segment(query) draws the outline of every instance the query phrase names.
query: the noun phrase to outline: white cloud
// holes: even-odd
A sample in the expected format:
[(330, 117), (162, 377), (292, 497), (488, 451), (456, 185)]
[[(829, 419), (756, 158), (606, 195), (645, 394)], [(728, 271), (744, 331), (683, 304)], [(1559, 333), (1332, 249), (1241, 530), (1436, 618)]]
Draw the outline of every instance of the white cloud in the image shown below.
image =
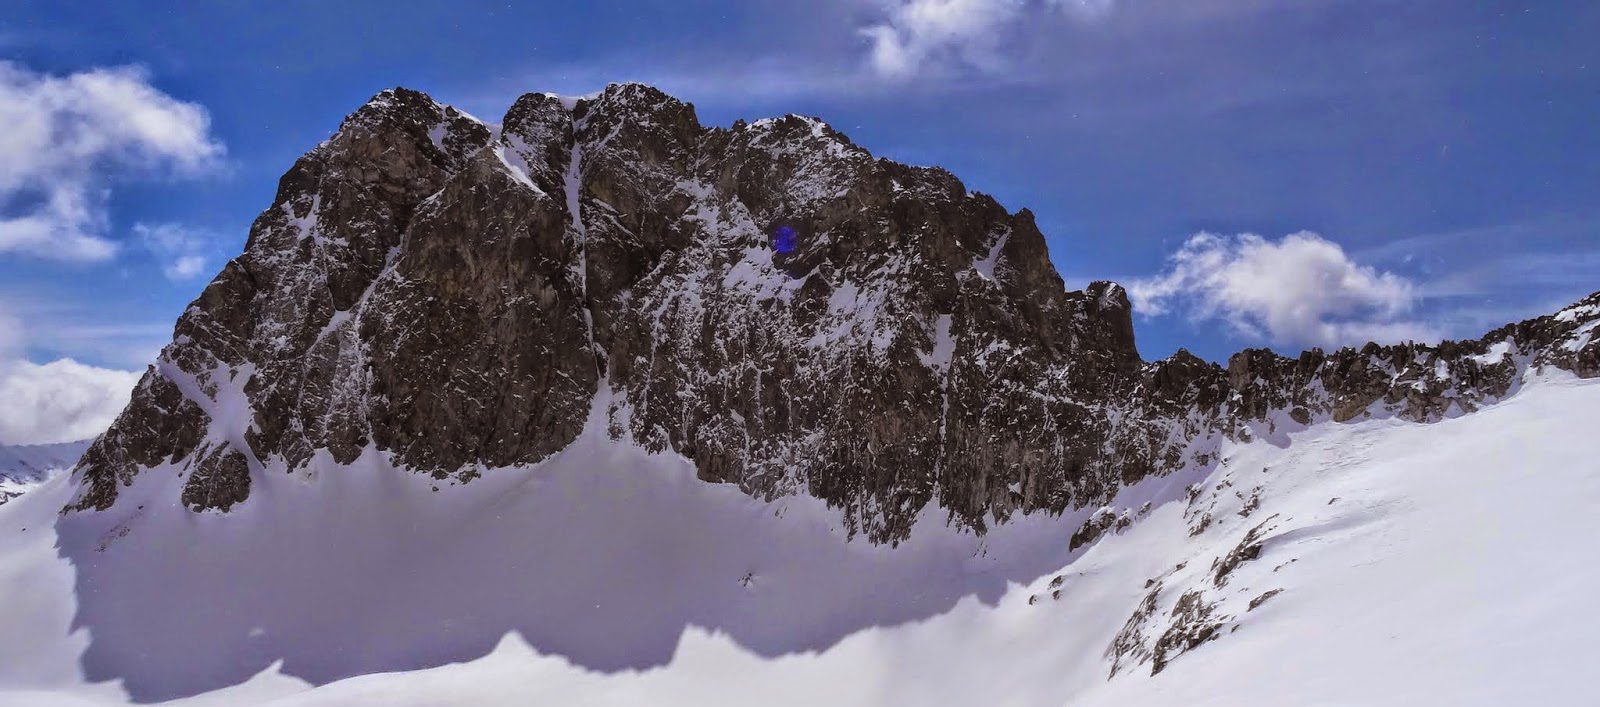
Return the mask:
[(70, 441), (97, 436), (106, 428), (127, 403), (141, 373), (88, 366), (66, 357), (41, 365), (20, 358), (25, 346), (23, 325), (5, 309), (0, 309), (0, 444), (33, 444)]
[(908, 0), (894, 3), (888, 10), (886, 21), (863, 30), (872, 45), (868, 61), (875, 73), (890, 78), (903, 78), (913, 75), (930, 62), (952, 61), (983, 67), (993, 66), (1000, 31), (1020, 14), (1021, 4), (1006, 0)]
[(1197, 321), (1222, 320), (1240, 334), (1285, 345), (1334, 347), (1375, 341), (1436, 340), (1440, 334), (1431, 327), (1404, 317), (1418, 301), (1417, 287), (1402, 276), (1354, 263), (1339, 245), (1310, 232), (1300, 232), (1272, 242), (1251, 233), (1228, 237), (1203, 232), (1192, 237), (1170, 259), (1167, 271), (1158, 276), (1133, 281), (1128, 288), (1137, 311), (1152, 317), (1180, 308)]
[(163, 261), (163, 272), (170, 280), (185, 280), (194, 278), (205, 271), (206, 260), (203, 252), (213, 240), (209, 232), (175, 223), (150, 224), (136, 223), (133, 228), (134, 233), (151, 253)]
[(0, 410), (0, 444), (36, 444), (70, 441), (94, 437), (103, 432), (126, 405), (141, 374), (136, 371), (123, 371), (84, 365), (67, 357), (45, 364), (36, 364), (22, 360), (0, 362)]
[(193, 255), (187, 255), (179, 257), (163, 268), (163, 272), (169, 279), (180, 280), (192, 279), (204, 272), (205, 260), (203, 256)]
[(1077, 20), (1099, 20), (1111, 11), (1114, 0), (916, 0), (892, 0), (885, 7), (884, 20), (861, 30), (871, 43), (867, 64), (877, 76), (892, 79), (907, 79), (923, 72), (953, 67), (973, 68), (987, 72), (998, 71), (1005, 65), (1000, 56), (1008, 34), (1032, 17), (1058, 13)]
[(150, 85), (144, 72), (134, 67), (96, 69), (64, 76), (39, 75), (10, 62), (0, 61), (0, 150), (0, 253), (19, 253), (60, 260), (97, 261), (112, 258), (118, 247), (106, 237), (110, 176), (160, 174), (193, 175), (216, 166), (224, 149), (209, 133), (209, 115), (202, 107), (172, 98)]

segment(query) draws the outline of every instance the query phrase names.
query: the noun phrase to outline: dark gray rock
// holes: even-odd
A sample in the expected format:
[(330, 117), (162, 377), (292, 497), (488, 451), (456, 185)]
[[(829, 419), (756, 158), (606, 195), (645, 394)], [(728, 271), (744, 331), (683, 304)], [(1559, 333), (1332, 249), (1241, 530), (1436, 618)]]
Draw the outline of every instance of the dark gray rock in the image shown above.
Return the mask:
[[(181, 500), (195, 510), (224, 509), (248, 500), (251, 476), (300, 469), (320, 453), (342, 464), (372, 451), (417, 472), (468, 479), (485, 470), (533, 464), (571, 443), (595, 411), (610, 435), (689, 458), (706, 481), (730, 483), (759, 498), (806, 492), (842, 510), (849, 530), (881, 543), (904, 539), (922, 508), (937, 502), (957, 525), (980, 531), (1015, 514), (1105, 504), (1120, 485), (1187, 464), (1212, 462), (1220, 439), (1270, 433), (1282, 421), (1305, 424), (1385, 413), (1426, 422), (1469, 411), (1511, 393), (1529, 366), (1600, 375), (1599, 295), (1561, 313), (1503, 328), (1478, 341), (1307, 352), (1292, 360), (1262, 349), (1240, 352), (1225, 369), (1183, 352), (1147, 365), (1137, 354), (1127, 293), (1109, 281), (1068, 292), (1052, 265), (1031, 212), (1010, 212), (941, 169), (903, 166), (874, 156), (819, 120), (794, 115), (724, 128), (701, 126), (692, 107), (645, 85), (625, 84), (578, 102), (528, 93), (491, 126), (405, 88), (385, 91), (347, 118), (333, 137), (297, 161), (252, 229), (244, 253), (228, 263), (178, 321), (173, 339), (116, 422), (83, 458), (77, 509), (106, 509), (141, 470), (170, 463), (189, 475)], [(793, 234), (793, 248), (773, 248), (778, 230)]]

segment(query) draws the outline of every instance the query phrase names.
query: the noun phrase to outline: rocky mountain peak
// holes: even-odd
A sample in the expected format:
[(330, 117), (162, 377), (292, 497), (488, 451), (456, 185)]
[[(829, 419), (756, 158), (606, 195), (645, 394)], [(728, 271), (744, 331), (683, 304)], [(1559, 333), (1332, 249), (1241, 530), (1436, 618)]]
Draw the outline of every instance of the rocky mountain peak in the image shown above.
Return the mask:
[(630, 82), (608, 84), (603, 90), (593, 96), (580, 98), (573, 102), (574, 117), (581, 122), (591, 122), (611, 126), (628, 123), (638, 126), (657, 126), (701, 131), (693, 106), (646, 84)]
[(128, 408), (83, 458), (77, 510), (111, 508), (124, 488), (158, 467), (185, 478), (182, 502), (197, 512), (224, 511), (249, 500), (254, 477), (313, 469), (330, 474), (368, 454), (401, 469), (465, 481), (482, 474), (525, 473), (572, 442), (593, 418), (617, 441), (689, 458), (706, 481), (730, 483), (757, 497), (809, 493), (839, 508), (849, 529), (878, 542), (898, 542), (929, 503), (974, 531), (1021, 513), (1105, 503), (1121, 484), (1207, 460), (1222, 437), (1274, 434), (1284, 426), (1391, 413), (1426, 422), (1508, 395), (1531, 366), (1596, 375), (1593, 303), (1501, 330), (1482, 341), (1309, 353), (1289, 360), (1263, 350), (1242, 352), (1224, 369), (1186, 353), (1146, 365), (1136, 350), (1128, 293), (1110, 281), (1066, 290), (1030, 211), (1011, 212), (944, 171), (880, 160), (819, 120), (794, 115), (718, 128), (700, 125), (692, 106), (642, 84), (613, 84), (591, 98), (521, 95), (495, 126), (406, 88), (383, 91), (345, 120), (333, 137), (295, 162), (252, 229), (244, 253), (228, 263), (179, 320), (173, 341), (143, 378)]

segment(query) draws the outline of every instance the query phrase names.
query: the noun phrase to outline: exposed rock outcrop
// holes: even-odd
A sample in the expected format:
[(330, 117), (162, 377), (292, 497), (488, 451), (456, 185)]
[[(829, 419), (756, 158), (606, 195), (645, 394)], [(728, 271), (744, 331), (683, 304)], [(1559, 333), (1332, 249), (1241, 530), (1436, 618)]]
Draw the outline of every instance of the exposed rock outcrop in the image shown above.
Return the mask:
[(1081, 292), (1065, 290), (1029, 211), (1012, 213), (944, 171), (879, 160), (824, 123), (800, 116), (705, 128), (691, 106), (646, 86), (626, 83), (581, 100), (526, 94), (493, 126), (405, 88), (385, 91), (347, 118), (333, 137), (297, 161), (252, 229), (244, 254), (230, 261), (177, 323), (174, 339), (138, 387), (131, 403), (79, 466), (83, 488), (72, 509), (108, 508), (143, 469), (170, 464), (189, 476), (181, 501), (199, 511), (248, 501), (251, 476), (301, 469), (319, 454), (346, 464), (370, 448), (419, 473), (461, 477), (537, 462), (575, 440), (596, 404), (610, 434), (693, 459), (700, 476), (762, 497), (807, 492), (843, 510), (849, 528), (879, 543), (903, 540), (921, 509), (937, 502), (957, 524), (978, 530), (1016, 514), (1105, 503), (1120, 485), (1208, 458), (1222, 437), (1269, 433), (1278, 426), (1389, 413), (1424, 422), (1471, 410), (1511, 392), (1529, 367), (1557, 367), (1585, 376), (1600, 375), (1600, 295), (1555, 315), (1503, 328), (1478, 341), (1308, 352), (1293, 360), (1259, 349), (1240, 353), (1223, 369), (1186, 353), (1145, 365), (1135, 348), (1129, 301), (1121, 286), (1097, 281)]

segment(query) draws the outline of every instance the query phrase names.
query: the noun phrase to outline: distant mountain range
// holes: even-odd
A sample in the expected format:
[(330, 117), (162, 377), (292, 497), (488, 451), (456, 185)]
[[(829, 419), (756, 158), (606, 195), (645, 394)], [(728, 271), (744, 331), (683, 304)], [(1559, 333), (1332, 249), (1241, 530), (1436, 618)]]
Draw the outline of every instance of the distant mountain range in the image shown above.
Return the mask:
[(42, 481), (53, 472), (66, 470), (72, 468), (93, 440), (83, 440), (74, 442), (36, 445), (0, 445), (0, 504)]

